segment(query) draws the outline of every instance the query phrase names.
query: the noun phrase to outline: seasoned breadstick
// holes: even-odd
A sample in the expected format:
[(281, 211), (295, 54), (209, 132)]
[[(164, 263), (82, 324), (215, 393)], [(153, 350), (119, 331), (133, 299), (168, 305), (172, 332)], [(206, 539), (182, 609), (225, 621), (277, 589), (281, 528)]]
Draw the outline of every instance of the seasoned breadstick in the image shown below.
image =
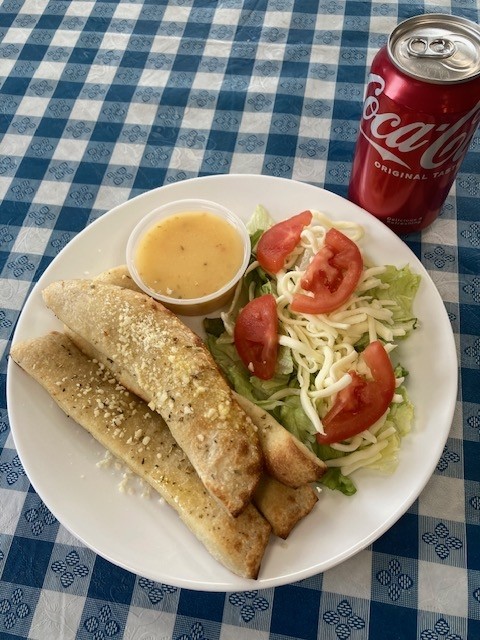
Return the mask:
[[(319, 459), (301, 442), (281, 425), (268, 413), (250, 401), (237, 395), (237, 400), (258, 428), (258, 433), (266, 466), (270, 475), (286, 485), (296, 487), (319, 480), (323, 475), (328, 467)], [(101, 273), (96, 277), (95, 281), (119, 285), (136, 291), (140, 290), (130, 275), (126, 265), (121, 265)], [(142, 397), (141, 389), (135, 388), (135, 381), (123, 379), (121, 383)]]
[(327, 469), (325, 463), (321, 460), (299, 440), (279, 423), (267, 412), (239, 394), (234, 393), (237, 400), (258, 428), (258, 434), (264, 454), (265, 465), (269, 474), (287, 486), (298, 487), (319, 480)]
[(126, 372), (133, 379), (152, 409), (160, 413), (180, 446), (185, 452), (208, 490), (236, 517), (249, 502), (258, 483), (262, 470), (262, 455), (255, 426), (238, 403), (232, 398), (231, 391), (202, 341), (171, 312), (148, 296), (122, 287), (84, 280), (70, 280), (52, 283), (43, 292), (45, 303), (65, 325), (78, 334), (114, 363), (118, 370)]
[(206, 490), (192, 466), (173, 438), (160, 415), (150, 409), (141, 401), (117, 384), (113, 384), (110, 372), (106, 374), (103, 366), (87, 358), (65, 335), (55, 332), (46, 336), (16, 344), (12, 348), (10, 354), (13, 360), (44, 387), (66, 414), (86, 429), (102, 444), (163, 496), (167, 503), (176, 510), (183, 521), (215, 558), (233, 572), (246, 578), (256, 578), (270, 534), (270, 526), (253, 505), (249, 504), (237, 518), (233, 518)]

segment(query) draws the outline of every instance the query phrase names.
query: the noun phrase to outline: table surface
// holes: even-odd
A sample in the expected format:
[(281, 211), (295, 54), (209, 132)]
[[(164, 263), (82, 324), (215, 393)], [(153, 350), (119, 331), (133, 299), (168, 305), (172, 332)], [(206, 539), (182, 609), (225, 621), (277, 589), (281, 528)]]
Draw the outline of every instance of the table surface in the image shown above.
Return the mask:
[(231, 173), (272, 175), (306, 182), (346, 196), (368, 68), (373, 56), (399, 21), (422, 12), (454, 13), (478, 22), (480, 5), (477, 0), (429, 3), (341, 0), (145, 0), (131, 1), (5, 0), (0, 7), (0, 346), (1, 350), (0, 463), (0, 637), (41, 639), (100, 638), (211, 640), (313, 639), (416, 638), (427, 640), (480, 638), (480, 412), (479, 397), (480, 337), (480, 139), (478, 131), (438, 220), (429, 229), (405, 238), (435, 282), (451, 320), (458, 352), (460, 384), (452, 429), (436, 469), (420, 497), (389, 531), (362, 552), (321, 575), (273, 589), (228, 593), (196, 592), (136, 576), (98, 557), (65, 531), (31, 486), (13, 443), (6, 406), (7, 359), (14, 328), (30, 289), (63, 247), (79, 232), (114, 206), (153, 188), (200, 176)]

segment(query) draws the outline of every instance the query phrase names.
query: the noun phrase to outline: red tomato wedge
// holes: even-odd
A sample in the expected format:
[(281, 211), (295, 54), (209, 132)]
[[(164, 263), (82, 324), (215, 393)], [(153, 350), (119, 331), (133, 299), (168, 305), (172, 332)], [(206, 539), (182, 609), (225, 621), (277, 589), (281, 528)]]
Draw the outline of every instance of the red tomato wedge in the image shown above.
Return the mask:
[(312, 259), (301, 281), (302, 288), (306, 291), (311, 292), (313, 296), (302, 293), (294, 294), (291, 306), (291, 311), (312, 314), (319, 314), (332, 312), (346, 302), (356, 288), (363, 270), (363, 260), (357, 244), (336, 229), (330, 229), (325, 236), (325, 244)]
[(388, 354), (380, 341), (374, 341), (368, 345), (363, 353), (365, 361), (371, 372), (373, 380), (368, 380), (360, 376), (354, 371), (350, 372), (353, 380), (347, 387), (339, 392), (333, 406), (323, 419), (325, 435), (317, 434), (316, 439), (321, 444), (326, 444), (343, 441), (360, 433), (374, 424), (387, 410), (394, 396), (396, 382), (393, 368)]
[(234, 330), (234, 340), (237, 351), (243, 363), (258, 378), (265, 380), (272, 378), (275, 372), (278, 350), (278, 323), (276, 303), (275, 297), (271, 294), (265, 294), (247, 303), (240, 312), (237, 318)]
[(309, 225), (312, 219), (312, 213), (308, 210), (300, 213), (286, 220), (274, 225), (263, 233), (257, 245), (257, 258), (261, 266), (267, 271), (274, 274), (284, 267), (286, 260), (291, 252), (293, 251), (299, 242), (302, 231), (304, 227)]

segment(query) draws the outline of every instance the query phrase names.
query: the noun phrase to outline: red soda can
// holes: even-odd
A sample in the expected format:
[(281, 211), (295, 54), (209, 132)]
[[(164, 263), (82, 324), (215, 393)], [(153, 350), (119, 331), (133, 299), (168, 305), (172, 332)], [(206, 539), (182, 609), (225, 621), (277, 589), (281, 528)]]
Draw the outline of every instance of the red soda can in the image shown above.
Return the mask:
[(480, 27), (467, 19), (445, 14), (427, 14), (413, 17), (399, 24), (390, 35), (387, 45), (378, 51), (373, 61), (369, 76), (359, 133), (356, 145), (348, 194), (349, 199), (377, 217), (398, 234), (405, 234), (424, 229), (436, 219), (450, 190), (480, 119)]

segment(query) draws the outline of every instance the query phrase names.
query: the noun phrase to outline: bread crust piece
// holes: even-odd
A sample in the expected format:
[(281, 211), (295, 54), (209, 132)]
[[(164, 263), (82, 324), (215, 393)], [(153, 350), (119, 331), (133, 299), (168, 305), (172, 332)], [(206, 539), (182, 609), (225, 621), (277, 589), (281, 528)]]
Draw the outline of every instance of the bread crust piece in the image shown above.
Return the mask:
[(239, 404), (233, 399), (230, 389), (202, 341), (171, 312), (148, 296), (123, 287), (84, 280), (71, 280), (52, 283), (43, 292), (44, 301), (61, 321), (113, 362), (120, 371), (125, 370), (134, 380), (150, 407), (162, 415), (177, 442), (187, 455), (206, 487), (225, 507), (233, 516), (239, 515), (250, 501), (262, 473), (262, 455), (256, 428)]
[(130, 274), (127, 265), (118, 265), (100, 273), (93, 279), (97, 282), (108, 284), (112, 284), (133, 290), (141, 293), (142, 291), (135, 282)]
[(257, 427), (259, 437), (264, 454), (265, 466), (268, 473), (277, 480), (290, 487), (298, 487), (319, 480), (327, 470), (326, 464), (321, 460), (300, 441), (275, 420), (270, 414), (247, 399), (234, 392), (235, 397), (239, 403), (248, 414)]
[(205, 546), (212, 556), (237, 575), (256, 579), (269, 538), (271, 527), (252, 504), (248, 505), (238, 517), (234, 518), (208, 493), (184, 453), (176, 443), (160, 415), (147, 407), (145, 403), (112, 381), (111, 374), (102, 365), (87, 358), (65, 335), (55, 332), (46, 336), (13, 345), (10, 354), (13, 360), (44, 387), (65, 413), (87, 430), (104, 446), (153, 487), (176, 511), (187, 526)]
[(303, 518), (309, 514), (319, 499), (310, 484), (295, 488), (287, 486), (264, 473), (254, 494), (253, 501), (255, 505), (271, 525), (273, 534), (283, 539), (287, 538), (293, 529)]

